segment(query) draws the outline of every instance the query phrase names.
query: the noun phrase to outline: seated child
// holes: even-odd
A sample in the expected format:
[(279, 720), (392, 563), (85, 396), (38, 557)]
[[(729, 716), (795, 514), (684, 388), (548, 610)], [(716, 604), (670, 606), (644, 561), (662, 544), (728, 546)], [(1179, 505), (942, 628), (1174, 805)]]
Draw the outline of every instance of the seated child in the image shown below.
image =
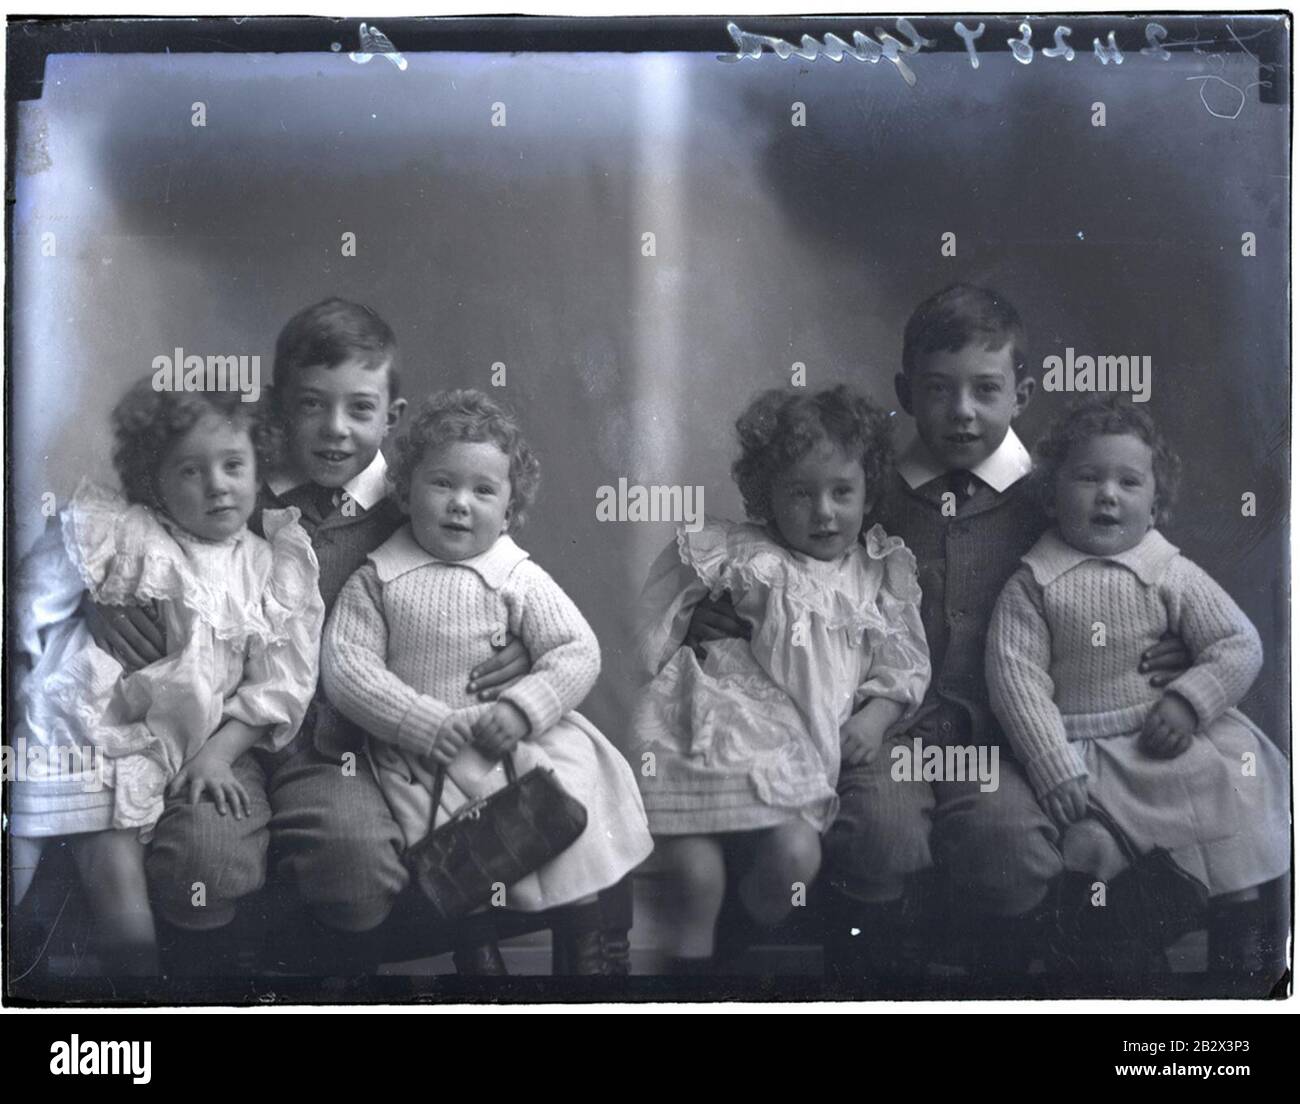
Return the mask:
[[(291, 891), (299, 907), (272, 926), (261, 946), (260, 964), (277, 972), (348, 978), (375, 972), (386, 950), (384, 924), (409, 879), (401, 858), (401, 833), (371, 771), (356, 768), (366, 736), (331, 707), (319, 685), (297, 736), (274, 755), (255, 749), (235, 760), (232, 770), (251, 799), (252, 813), (239, 821), (217, 815), (213, 805), (168, 801), (146, 859), (164, 970), (196, 976), (243, 975), (248, 924), (234, 923), (250, 898), (269, 881)], [(345, 582), (406, 520), (387, 492), (386, 462), (381, 445), (402, 419), (400, 355), (393, 328), (370, 306), (332, 296), (297, 311), (276, 338), (270, 410), (284, 441), (276, 466), (265, 471), (250, 529), (257, 534), (262, 510), (297, 509), (320, 565), (319, 591), (327, 614)], [(145, 607), (101, 607), (90, 601), (82, 607), (94, 638), (125, 663), (141, 666), (161, 658), (161, 643)], [(480, 698), (528, 669), (526, 652), (512, 639), (471, 675)], [(482, 948), (468, 948), (456, 961), (467, 971), (477, 968)], [(190, 887), (202, 881), (207, 893), (199, 906)]]
[[(479, 391), (453, 391), (432, 395), (397, 445), (396, 495), (410, 522), (374, 552), (344, 586), (327, 625), (322, 653), (323, 684), (335, 706), (370, 733), (370, 755), (408, 848), (426, 836), (433, 822), (442, 823), (462, 804), (504, 785), (503, 755), (511, 753), (519, 775), (537, 765), (552, 767), (561, 785), (587, 808), (587, 829), (566, 851), (506, 891), (506, 906), (531, 912), (568, 906), (557, 925), (576, 973), (603, 973), (607, 962), (596, 892), (616, 884), (649, 854), (652, 844), (631, 769), (606, 738), (574, 710), (592, 689), (600, 668), (599, 644), (577, 607), (508, 535), (521, 525), (539, 484), (538, 464), (511, 415)], [(493, 704), (478, 703), (466, 688), (468, 674), (507, 633), (520, 639), (532, 658), (532, 672), (504, 690)], [(432, 810), (435, 771), (446, 769), (441, 809)]]
[[(114, 461), (125, 495), (86, 482), (22, 564), (20, 580), (19, 639), (30, 668), (17, 689), (15, 735), (45, 750), (46, 770), (13, 785), (10, 829), (14, 846), (14, 902), (24, 897), (47, 839), (70, 837), (111, 971), (156, 973), (155, 932), (145, 883), (144, 844), (163, 810), (166, 793), (213, 801), (220, 815), (248, 816), (249, 797), (230, 770), (235, 758), (254, 745), (279, 748), (295, 735), (314, 690), (323, 608), (317, 589), (317, 560), (293, 509), (265, 514), (265, 540), (245, 528), (256, 501), (258, 462), (265, 459), (269, 440), (259, 407), (241, 402), (239, 394), (158, 392), (148, 377), (133, 386), (113, 411)], [(85, 589), (96, 602), (115, 605), (155, 603), (168, 647), (163, 658), (131, 674), (96, 644), (77, 609)], [(101, 787), (85, 774), (65, 776), (59, 765), (97, 760), (104, 767)]]
[[(1237, 708), (1262, 666), (1261, 645), (1254, 626), (1223, 589), (1168, 542), (1155, 527), (1169, 517), (1179, 464), (1145, 412), (1114, 397), (1082, 400), (1056, 422), (1039, 445), (1045, 496), (1055, 525), (1025, 556), (997, 602), (989, 633), (987, 676), (993, 706), (1027, 772), (1038, 800), (1062, 829), (1066, 870), (1110, 880), (1127, 865), (1117, 844), (1088, 812), (1100, 806), (1140, 853), (1164, 847), (1180, 867), (1207, 885), (1211, 897), (1210, 968), (1225, 977), (1266, 974), (1259, 887), (1289, 870), (1287, 763), (1274, 744)], [(1172, 629), (1192, 652), (1192, 667), (1158, 691), (1138, 671), (1139, 654)]]
[[(876, 758), (888, 728), (920, 705), (931, 674), (913, 555), (878, 525), (862, 530), (889, 473), (889, 420), (865, 399), (842, 386), (813, 395), (772, 389), (757, 396), (736, 422), (742, 454), (732, 467), (751, 523), (707, 521), (698, 533), (683, 530), (653, 565), (640, 602), (641, 659), (653, 677), (634, 714), (635, 761), (654, 764), (639, 777), (652, 829), (674, 890), (678, 916), (667, 941), (670, 972), (706, 972), (714, 969), (715, 929), (724, 898), (728, 864), (740, 860), (739, 898), (754, 921), (773, 925), (790, 910), (799, 883), (810, 887), (821, 864), (821, 837), (835, 819), (841, 756), (851, 764)], [(693, 609), (703, 597), (729, 591), (738, 613), (752, 628), (751, 638), (714, 641), (698, 654), (683, 641)]]

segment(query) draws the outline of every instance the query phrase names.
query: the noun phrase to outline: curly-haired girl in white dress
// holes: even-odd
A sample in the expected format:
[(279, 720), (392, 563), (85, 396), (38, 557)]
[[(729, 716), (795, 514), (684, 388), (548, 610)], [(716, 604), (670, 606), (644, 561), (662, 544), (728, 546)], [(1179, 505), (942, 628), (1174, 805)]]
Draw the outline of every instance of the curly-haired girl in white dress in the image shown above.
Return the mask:
[[(738, 867), (740, 901), (759, 924), (775, 924), (790, 910), (799, 884), (810, 887), (821, 865), (821, 837), (835, 818), (841, 757), (854, 764), (878, 755), (887, 729), (921, 704), (930, 672), (914, 558), (900, 539), (866, 523), (890, 466), (889, 420), (866, 400), (842, 386), (812, 395), (772, 389), (759, 395), (736, 422), (742, 453), (733, 468), (751, 523), (707, 521), (697, 533), (683, 528), (651, 568), (639, 611), (641, 660), (653, 678), (634, 712), (635, 760), (652, 831), (672, 890), (673, 912), (666, 940), (670, 972), (706, 972), (713, 969), (714, 933), (732, 863)], [(738, 615), (752, 626), (752, 637), (709, 643), (702, 658), (683, 643), (692, 610), (702, 597), (730, 590)]]
[[(317, 587), (318, 562), (294, 510), (264, 512), (264, 540), (245, 527), (256, 503), (258, 458), (268, 455), (271, 441), (259, 408), (234, 394), (157, 391), (147, 377), (130, 390), (113, 411), (114, 462), (124, 493), (85, 482), (21, 565), (17, 616), (21, 674), (15, 701), (14, 743), (28, 748), (26, 778), (11, 784), (12, 901), (22, 901), (47, 841), (67, 837), (89, 901), (104, 969), (111, 974), (156, 974), (155, 932), (145, 882), (144, 846), (168, 796), (213, 801), (222, 815), (245, 816), (250, 799), (231, 771), (232, 762), (253, 745), (277, 749), (296, 733), (315, 688), (323, 610)], [(131, 673), (97, 644), (78, 610), (84, 594), (101, 605), (145, 605), (153, 608), (167, 645), (163, 659)]]

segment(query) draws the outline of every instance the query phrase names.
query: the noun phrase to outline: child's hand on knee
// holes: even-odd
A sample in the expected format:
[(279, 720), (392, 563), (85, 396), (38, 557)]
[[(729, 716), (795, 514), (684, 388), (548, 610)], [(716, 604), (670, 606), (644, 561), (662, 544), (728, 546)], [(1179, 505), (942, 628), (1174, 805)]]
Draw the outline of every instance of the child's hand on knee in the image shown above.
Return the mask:
[(847, 765), (854, 766), (872, 762), (877, 756), (883, 743), (885, 727), (866, 714), (860, 713), (851, 717), (840, 729), (842, 758)]
[(1057, 825), (1062, 829), (1083, 819), (1087, 812), (1087, 788), (1085, 779), (1070, 779), (1059, 784), (1042, 796), (1041, 803), (1044, 809)]
[(192, 805), (199, 803), (205, 793), (210, 793), (219, 814), (223, 816), (232, 811), (238, 820), (251, 814), (251, 803), (247, 792), (235, 777), (229, 760), (208, 744), (185, 763), (168, 787), (168, 796), (181, 796), (188, 788), (188, 803)]
[(1177, 694), (1166, 691), (1148, 715), (1139, 738), (1139, 745), (1144, 752), (1154, 758), (1174, 758), (1184, 753), (1190, 746), (1197, 727), (1197, 716), (1187, 701)]
[(905, 707), (901, 704), (885, 698), (872, 698), (840, 728), (842, 759), (850, 767), (872, 762), (878, 755), (889, 730), (903, 715)]
[(454, 713), (443, 722), (435, 736), (433, 746), (429, 754), (436, 763), (445, 768), (449, 766), (463, 747), (473, 739), (473, 730), (470, 720), (464, 713)]
[(491, 759), (497, 759), (510, 752), (519, 741), (527, 737), (532, 726), (525, 715), (518, 707), (507, 701), (497, 701), (487, 713), (474, 724), (474, 738), (476, 746), (482, 754)]

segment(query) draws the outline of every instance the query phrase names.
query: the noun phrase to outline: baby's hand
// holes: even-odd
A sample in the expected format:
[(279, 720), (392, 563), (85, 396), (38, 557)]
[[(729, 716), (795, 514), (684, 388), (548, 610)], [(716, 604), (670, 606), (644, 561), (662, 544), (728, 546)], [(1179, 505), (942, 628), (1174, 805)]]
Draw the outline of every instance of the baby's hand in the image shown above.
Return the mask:
[(1139, 746), (1148, 755), (1154, 758), (1174, 758), (1184, 753), (1190, 746), (1197, 727), (1197, 716), (1185, 699), (1175, 693), (1167, 691), (1148, 714), (1139, 738)]
[(859, 712), (851, 717), (840, 727), (842, 759), (850, 767), (872, 762), (879, 754), (887, 725), (882, 725), (878, 720), (863, 712)]
[(1043, 808), (1061, 829), (1082, 819), (1087, 814), (1087, 792), (1086, 781), (1082, 779), (1071, 779), (1059, 784), (1042, 797), (1041, 802)]
[(210, 745), (206, 745), (183, 765), (168, 787), (168, 796), (179, 797), (188, 789), (188, 803), (194, 805), (200, 801), (205, 792), (210, 793), (220, 816), (232, 811), (236, 819), (242, 819), (251, 814), (251, 803), (246, 790), (234, 776), (230, 762)]
[(490, 759), (498, 759), (511, 751), (518, 742), (528, 736), (532, 725), (519, 708), (508, 701), (499, 700), (474, 724), (474, 740), (480, 752)]
[(469, 718), (462, 713), (454, 713), (443, 722), (435, 736), (434, 743), (429, 755), (438, 764), (444, 767), (448, 767), (462, 748), (473, 738), (473, 731)]

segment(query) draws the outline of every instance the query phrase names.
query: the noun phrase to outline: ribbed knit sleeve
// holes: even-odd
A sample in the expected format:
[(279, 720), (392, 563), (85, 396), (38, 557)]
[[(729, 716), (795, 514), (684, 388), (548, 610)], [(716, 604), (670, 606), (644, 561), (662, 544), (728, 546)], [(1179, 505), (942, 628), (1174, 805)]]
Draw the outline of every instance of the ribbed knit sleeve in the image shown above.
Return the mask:
[(600, 672), (601, 659), (598, 641), (583, 615), (555, 581), (540, 566), (525, 560), (514, 570), (504, 590), (510, 609), (511, 631), (521, 639), (533, 661), (531, 671), (501, 693), (500, 698), (517, 706), (530, 721), (532, 735), (538, 735), (552, 727), (564, 713), (577, 708), (593, 687)]
[(1263, 660), (1261, 640), (1253, 624), (1227, 593), (1205, 571), (1180, 556), (1172, 562), (1160, 585), (1170, 612), (1170, 623), (1192, 654), (1193, 666), (1165, 687), (1186, 699), (1196, 713), (1199, 728), (1203, 728), (1241, 701), (1260, 672)]
[(999, 596), (991, 620), (986, 651), (986, 675), (992, 708), (1027, 772), (1036, 796), (1041, 797), (1065, 781), (1088, 776), (1077, 750), (1069, 743), (1061, 714), (1054, 701), (1054, 686), (1050, 673), (1051, 635), (1043, 610), (1041, 590), (1026, 566), (1018, 568)]
[(373, 566), (367, 563), (350, 577), (339, 594), (325, 630), (321, 656), (322, 681), (328, 698), (341, 712), (377, 738), (418, 756), (428, 755), (441, 724), (453, 711), (450, 706), (428, 695), (422, 695), (386, 668), (388, 631), (383, 612), (382, 585)]

